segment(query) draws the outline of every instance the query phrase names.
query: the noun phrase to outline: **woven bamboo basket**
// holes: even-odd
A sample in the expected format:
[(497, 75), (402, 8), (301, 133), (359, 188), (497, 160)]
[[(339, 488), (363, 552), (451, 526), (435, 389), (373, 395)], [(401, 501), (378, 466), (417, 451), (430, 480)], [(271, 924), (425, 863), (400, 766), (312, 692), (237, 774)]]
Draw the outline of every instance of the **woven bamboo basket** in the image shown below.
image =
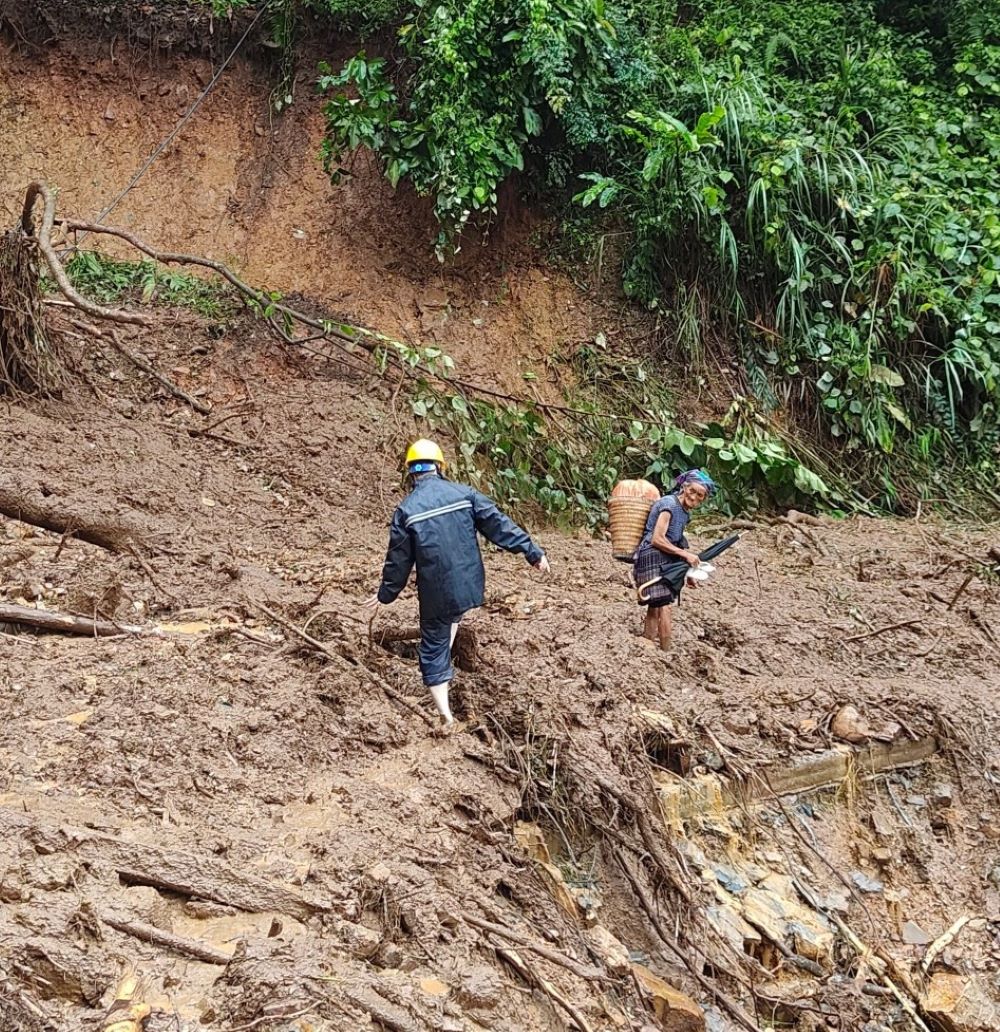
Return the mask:
[(612, 497), (608, 502), (611, 540), (613, 557), (621, 561), (630, 561), (643, 536), (647, 519), (653, 503), (651, 499), (631, 497)]

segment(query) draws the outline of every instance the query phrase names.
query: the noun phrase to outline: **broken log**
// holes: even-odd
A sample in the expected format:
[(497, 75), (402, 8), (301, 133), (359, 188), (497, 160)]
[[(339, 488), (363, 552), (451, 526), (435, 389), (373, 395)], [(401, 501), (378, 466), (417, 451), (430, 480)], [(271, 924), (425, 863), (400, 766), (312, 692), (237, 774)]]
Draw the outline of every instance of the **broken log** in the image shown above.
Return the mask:
[(149, 886), (199, 899), (230, 905), (247, 912), (276, 912), (301, 920), (330, 909), (328, 904), (308, 900), (293, 890), (246, 873), (214, 857), (125, 841), (114, 836), (39, 818), (12, 807), (0, 806), (0, 833), (13, 833), (29, 839), (44, 838), (50, 850), (74, 852), (88, 860), (98, 861), (113, 869), (126, 884)]
[(10, 623), (48, 631), (92, 637), (118, 636), (124, 634), (155, 633), (139, 626), (59, 613), (11, 603), (0, 603), (0, 624)]
[(226, 966), (232, 958), (230, 954), (198, 941), (180, 936), (140, 921), (130, 920), (112, 912), (101, 912), (100, 919), (104, 924), (141, 941), (192, 957), (205, 963)]
[(727, 782), (714, 773), (683, 779), (659, 770), (653, 774), (664, 818), (668, 825), (675, 825), (703, 814), (768, 802), (771, 798), (814, 791), (838, 784), (854, 772), (861, 778), (869, 778), (883, 771), (920, 764), (931, 758), (939, 749), (937, 738), (930, 736), (890, 744), (875, 742), (859, 747), (839, 746), (818, 754), (810, 754), (793, 761), (788, 767), (767, 769), (746, 783)]
[[(453, 646), (453, 661), (456, 667), (467, 672), (475, 672), (479, 665), (478, 639), (474, 628), (461, 624), (458, 629)], [(396, 643), (418, 642), (422, 636), (419, 626), (400, 629), (392, 629), (386, 628), (374, 633), (372, 637), (373, 643), (384, 648)]]
[(137, 529), (121, 523), (87, 518), (49, 503), (38, 488), (28, 488), (5, 476), (0, 476), (0, 515), (26, 523), (55, 533), (72, 536), (115, 553), (127, 553), (133, 543), (141, 543), (146, 536)]

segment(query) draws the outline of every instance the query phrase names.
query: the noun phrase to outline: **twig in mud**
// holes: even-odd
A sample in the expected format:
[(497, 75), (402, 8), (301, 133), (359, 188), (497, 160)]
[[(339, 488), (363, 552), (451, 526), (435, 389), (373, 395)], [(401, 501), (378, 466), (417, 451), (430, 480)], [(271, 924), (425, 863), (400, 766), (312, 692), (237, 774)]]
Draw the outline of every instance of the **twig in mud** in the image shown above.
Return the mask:
[(947, 604), (947, 610), (951, 611), (961, 596), (975, 577), (974, 573), (967, 574), (962, 583), (952, 598)]
[(176, 935), (139, 921), (132, 921), (110, 912), (104, 912), (99, 915), (101, 922), (121, 932), (153, 945), (172, 950), (193, 957), (206, 963), (224, 966), (230, 964), (231, 956), (204, 943)]
[(702, 973), (702, 965), (694, 962), (680, 946), (675, 939), (664, 926), (646, 893), (620, 853), (616, 851), (615, 858), (647, 916), (662, 941), (679, 960), (709, 996), (722, 1005), (737, 1022), (750, 1032), (761, 1032), (758, 1024), (739, 1003), (723, 992)]
[(533, 943), (528, 937), (501, 925), (489, 922), (468, 914), (453, 915), (454, 920), (461, 920), (481, 930), (508, 940), (536, 953), (543, 958), (568, 970), (587, 981), (605, 981), (609, 977), (605, 972), (595, 967), (586, 967), (556, 951), (540, 944)]
[(393, 701), (415, 714), (429, 726), (435, 727), (434, 721), (424, 712), (401, 695), (392, 687), (366, 667), (353, 665), (348, 659), (309, 635), (294, 624), (257, 601), (250, 600), (250, 604), (321, 653), (343, 666), (350, 666), (352, 670), (359, 669)]
[(310, 1013), (315, 1010), (321, 1005), (321, 1001), (317, 1001), (309, 1006), (291, 1014), (283, 1014), (265, 1015), (250, 1022), (230, 1029), (229, 1032), (247, 1032), (247, 1030), (257, 1027), (264, 1023), (276, 1021), (289, 1022)]
[(970, 920), (971, 916), (965, 915), (954, 922), (948, 929), (929, 946), (920, 967), (924, 974), (928, 974), (931, 967), (938, 955), (951, 944)]
[(154, 587), (169, 598), (176, 602), (181, 602), (180, 598), (160, 584), (155, 573), (150, 565), (144, 558), (132, 542), (129, 542), (127, 549), (146, 573)]
[(15, 635), (4, 632), (0, 632), (0, 638), (12, 641), (16, 643), (37, 646), (41, 644), (38, 639), (21, 635)]
[(593, 1032), (592, 1028), (576, 1007), (562, 995), (556, 987), (532, 968), (520, 955), (513, 950), (502, 947), (494, 943), (489, 943), (499, 956), (506, 960), (531, 984), (535, 985), (566, 1012), (580, 1032)]
[(888, 625), (861, 634), (855, 635), (841, 639), (842, 643), (847, 643), (881, 635), (890, 631), (909, 627), (918, 624), (922, 622), (920, 618), (913, 618)]

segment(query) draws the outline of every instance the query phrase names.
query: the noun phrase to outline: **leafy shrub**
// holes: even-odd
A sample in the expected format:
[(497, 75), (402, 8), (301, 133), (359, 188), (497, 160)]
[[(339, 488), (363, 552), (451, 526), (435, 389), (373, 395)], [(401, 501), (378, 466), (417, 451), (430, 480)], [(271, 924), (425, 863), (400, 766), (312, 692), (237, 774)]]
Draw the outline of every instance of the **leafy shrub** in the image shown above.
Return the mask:
[(327, 68), (318, 85), (333, 96), (326, 104), (327, 135), (323, 154), (326, 167), (335, 178), (342, 172), (344, 155), (363, 145), (377, 156), (390, 183), (409, 179), (420, 194), (432, 196), (441, 232), (436, 244), (440, 255), (450, 249), (474, 212), (496, 213), (498, 185), (512, 172), (524, 170), (528, 143), (541, 138), (568, 138), (577, 148), (596, 143), (608, 122), (608, 93), (622, 70), (614, 26), (601, 0), (416, 0), (410, 4), (398, 37), (403, 59), (399, 73), (385, 58), (359, 54), (334, 73)]
[(96, 251), (78, 251), (67, 264), (66, 271), (71, 283), (80, 291), (101, 304), (116, 303), (130, 297), (145, 303), (159, 303), (192, 309), (208, 317), (220, 317), (233, 308), (233, 303), (225, 288), (209, 280), (167, 268), (151, 261), (116, 261)]

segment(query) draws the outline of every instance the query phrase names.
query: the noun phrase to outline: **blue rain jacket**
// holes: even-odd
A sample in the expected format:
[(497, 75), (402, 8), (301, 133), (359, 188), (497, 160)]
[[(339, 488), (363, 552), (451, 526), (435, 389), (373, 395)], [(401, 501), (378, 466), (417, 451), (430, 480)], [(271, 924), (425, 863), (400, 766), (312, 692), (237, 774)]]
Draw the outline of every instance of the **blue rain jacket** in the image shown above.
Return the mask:
[(536, 564), (544, 553), (519, 526), (501, 512), (489, 498), (472, 488), (430, 474), (418, 478), (411, 492), (397, 508), (390, 523), (390, 537), (378, 597), (380, 603), (391, 604), (404, 588), (414, 565), (416, 572), (421, 623), (456, 617), (484, 602), (485, 573), (476, 532), (507, 551), (524, 555), (530, 564)]

